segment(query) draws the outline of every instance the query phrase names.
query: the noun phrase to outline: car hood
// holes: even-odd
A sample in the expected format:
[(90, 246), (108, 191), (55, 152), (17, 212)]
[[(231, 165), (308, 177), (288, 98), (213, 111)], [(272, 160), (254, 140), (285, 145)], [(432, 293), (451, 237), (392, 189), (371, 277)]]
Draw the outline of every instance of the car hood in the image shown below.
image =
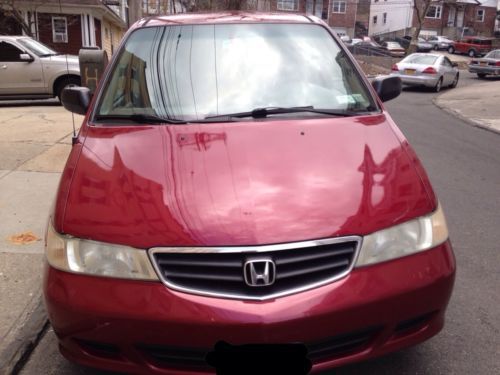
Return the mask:
[(243, 122), (220, 124), (201, 124), (165, 126), (89, 127), (69, 190), (62, 187), (58, 199), (67, 199), (66, 204), (56, 206), (65, 213), (57, 230), (79, 237), (145, 248), (157, 246), (207, 246), (271, 244), (346, 235), (363, 235), (430, 212), (435, 208), (435, 202), (430, 199), (425, 177), (414, 168), (418, 161), (408, 153), (407, 144), (396, 137), (392, 121), (386, 114), (365, 117)]
[(42, 57), (41, 60), (42, 60), (44, 64), (66, 64), (66, 60), (69, 65), (79, 65), (79, 61), (78, 56), (72, 55), (53, 55), (55, 56), (50, 56)]

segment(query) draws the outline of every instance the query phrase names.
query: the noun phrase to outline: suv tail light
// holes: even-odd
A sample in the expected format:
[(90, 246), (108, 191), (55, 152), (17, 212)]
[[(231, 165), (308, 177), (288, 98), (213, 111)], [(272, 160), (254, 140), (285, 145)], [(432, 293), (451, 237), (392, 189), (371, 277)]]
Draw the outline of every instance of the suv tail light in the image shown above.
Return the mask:
[(399, 69), (397, 65), (398, 64), (393, 64), (391, 68), (392, 71), (399, 71)]
[(437, 74), (437, 72), (433, 67), (429, 67), (425, 69), (425, 71), (424, 69), (422, 73), (429, 74)]
[(496, 61), (495, 64), (495, 66), (500, 66), (500, 61)]

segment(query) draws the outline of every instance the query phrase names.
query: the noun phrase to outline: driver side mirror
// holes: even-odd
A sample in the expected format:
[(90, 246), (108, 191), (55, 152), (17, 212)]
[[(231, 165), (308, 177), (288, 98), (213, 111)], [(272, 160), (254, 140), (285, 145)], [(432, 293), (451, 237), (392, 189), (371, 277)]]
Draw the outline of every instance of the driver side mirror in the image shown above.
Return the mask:
[(384, 102), (395, 98), (401, 94), (402, 90), (402, 83), (400, 77), (390, 76), (383, 76), (375, 78), (371, 83), (380, 99)]
[(63, 89), (61, 97), (61, 101), (65, 109), (69, 110), (71, 112), (82, 115), (85, 115), (89, 106), (91, 98), (90, 91), (87, 87), (74, 86), (70, 86)]
[(33, 62), (34, 60), (34, 59), (30, 54), (26, 53), (21, 53), (19, 56), (20, 60), (22, 61), (29, 62)]

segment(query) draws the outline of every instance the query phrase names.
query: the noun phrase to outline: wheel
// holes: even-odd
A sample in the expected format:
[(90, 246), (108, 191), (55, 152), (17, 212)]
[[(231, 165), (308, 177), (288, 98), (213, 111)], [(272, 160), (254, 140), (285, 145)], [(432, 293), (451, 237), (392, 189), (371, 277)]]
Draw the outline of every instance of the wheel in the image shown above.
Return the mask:
[(56, 96), (60, 99), (58, 100), (61, 101), (61, 95), (63, 90), (67, 87), (76, 85), (80, 85), (80, 79), (75, 77), (68, 77), (60, 80), (57, 84), (55, 91)]
[(472, 49), (468, 51), (468, 56), (472, 58), (476, 56), (476, 54), (475, 50)]
[(451, 85), (450, 84), (450, 88), (455, 88), (457, 86), (459, 79), (459, 74), (457, 73)]
[(448, 53), (453, 54), (454, 54), (454, 47), (450, 46), (449, 48), (448, 46)]
[(439, 49), (437, 44), (435, 44), (433, 48), (433, 49), (437, 51)]
[(486, 77), (486, 74), (484, 73), (477, 73), (478, 78), (482, 78), (481, 79)]
[(438, 92), (440, 91), (442, 87), (442, 83), (443, 79), (441, 77), (436, 84), (434, 88), (434, 92)]

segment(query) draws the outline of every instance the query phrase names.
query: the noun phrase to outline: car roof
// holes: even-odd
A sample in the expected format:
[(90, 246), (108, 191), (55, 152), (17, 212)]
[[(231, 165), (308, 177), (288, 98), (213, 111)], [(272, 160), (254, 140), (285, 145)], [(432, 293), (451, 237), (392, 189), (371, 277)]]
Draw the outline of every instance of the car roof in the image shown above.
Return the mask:
[(14, 36), (0, 35), (0, 39), (3, 40), (9, 40), (11, 41), (21, 39), (30, 38), (27, 36), (18, 35), (20, 36)]
[(174, 15), (162, 16), (155, 16), (142, 19), (135, 23), (131, 28), (138, 28), (152, 26), (177, 25), (188, 24), (213, 24), (250, 23), (323, 23), (320, 19), (316, 17), (308, 15), (292, 13), (272, 13), (244, 12), (237, 11), (233, 12), (209, 13), (186, 13)]
[(406, 56), (407, 57), (416, 55), (419, 56), (430, 56), (438, 58), (445, 57), (447, 57), (441, 54), (427, 53), (414, 53)]
[(492, 40), (495, 39), (491, 37), (477, 36), (464, 36), (463, 39), (469, 39), (486, 40)]

